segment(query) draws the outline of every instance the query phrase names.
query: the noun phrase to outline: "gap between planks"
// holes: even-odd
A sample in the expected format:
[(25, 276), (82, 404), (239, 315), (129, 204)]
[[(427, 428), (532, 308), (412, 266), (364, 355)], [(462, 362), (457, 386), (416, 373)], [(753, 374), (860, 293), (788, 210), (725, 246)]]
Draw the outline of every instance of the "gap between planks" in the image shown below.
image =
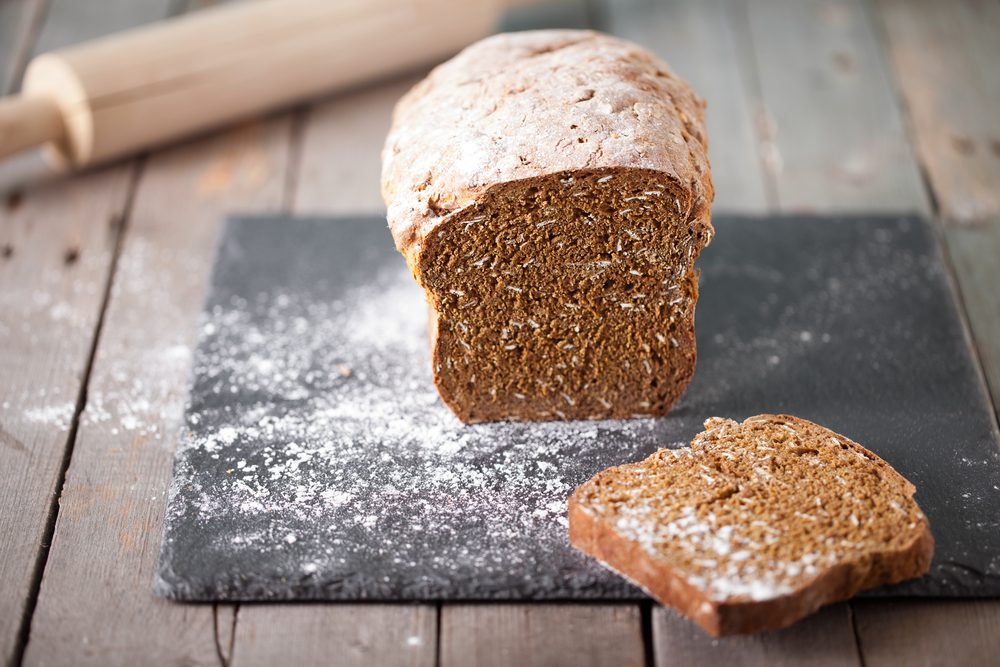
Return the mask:
[(456, 667), (471, 664), (487, 667), (510, 665), (529, 666), (579, 666), (620, 665), (624, 667), (642, 667), (646, 662), (646, 650), (643, 640), (641, 612), (639, 604), (447, 604), (442, 609), (440, 649), (440, 667)]
[(43, 532), (31, 577), (29, 594), (25, 605), (14, 653), (11, 660), (12, 664), (21, 664), (28, 642), (32, 618), (37, 604), (42, 580), (59, 515), (59, 501), (72, 457), (82, 414), (87, 402), (87, 389), (104, 323), (112, 285), (121, 252), (124, 230), (138, 180), (141, 174), (141, 160), (127, 168), (128, 180), (121, 216), (115, 219), (110, 263), (99, 300), (99, 310), (83, 368), (78, 394), (74, 406), (68, 435), (57, 475), (57, 484)]
[[(155, 598), (151, 590), (177, 433), (185, 398), (191, 350), (215, 238), (224, 213), (235, 206), (263, 212), (280, 210), (290, 134), (288, 117), (247, 124), (233, 131), (152, 155), (137, 188), (88, 389), (88, 399), (60, 503), (61, 508), (25, 656), (27, 665), (61, 663), (72, 653), (75, 664), (122, 665), (164, 663), (219, 664), (225, 635), (217, 639), (211, 605), (182, 605)], [(225, 620), (229, 608), (214, 609), (214, 618)]]
[[(132, 163), (92, 171), (70, 181), (48, 184), (8, 195), (4, 215), (4, 270), (12, 275), (4, 298), (13, 300), (4, 309), (13, 318), (3, 333), (11, 335), (4, 347), (8, 354), (0, 363), (9, 370), (12, 381), (5, 389), (15, 391), (3, 405), (4, 438), (20, 444), (19, 460), (4, 461), (6, 475), (1, 486), (4, 532), (19, 537), (4, 544), (0, 581), (3, 596), (0, 626), (0, 659), (16, 665), (23, 656), (59, 510), (58, 499), (71, 458), (80, 416), (87, 397), (87, 384), (122, 237), (123, 224), (137, 177), (137, 167)], [(8, 2), (0, 11), (19, 31), (15, 49), (3, 53), (13, 59), (4, 68), (4, 86), (11, 91), (38, 44), (64, 45), (65, 2)], [(30, 408), (30, 402), (44, 399), (43, 407)], [(14, 11), (21, 11), (20, 20), (13, 21)], [(40, 300), (51, 308), (34, 307)], [(0, 458), (5, 459), (13, 454), (4, 450)]]
[(1000, 25), (1000, 6), (966, 1), (947, 4), (922, 1), (903, 3), (893, 0), (877, 0), (874, 11), (895, 75), (898, 96), (905, 101), (908, 130), (919, 155), (927, 189), (932, 193), (935, 211), (941, 223), (939, 228), (995, 409), (1000, 415), (1000, 316), (995, 287), (1000, 281), (1000, 267), (995, 260), (1000, 252), (1000, 82), (992, 66), (1000, 57), (1000, 43), (996, 38)]
[[(32, 217), (34, 209), (47, 210), (48, 214), (35, 221), (35, 227), (82, 226), (73, 232), (77, 245), (66, 251), (64, 262), (69, 267), (87, 266), (88, 284), (101, 284), (101, 288), (93, 290), (92, 305), (97, 315), (85, 338), (75, 330), (67, 330), (60, 338), (70, 341), (80, 337), (86, 345), (85, 354), (80, 354), (82, 369), (75, 371), (75, 362), (58, 364), (59, 371), (66, 374), (65, 384), (79, 383), (64, 446), (34, 460), (36, 465), (58, 457), (60, 462), (55, 471), (56, 484), (50, 495), (52, 505), (47, 517), (34, 569), (18, 639), (13, 653), (8, 652), (4, 641), (4, 662), (19, 663), (34, 630), (32, 611), (38, 607), (40, 581), (51, 572), (46, 567), (52, 533), (60, 518), (59, 492), (66, 482), (66, 470), (73, 460), (72, 455), (81, 424), (81, 414), (88, 401), (88, 385), (106, 315), (111, 287), (114, 282), (128, 215), (140, 172), (136, 162), (128, 162), (34, 189), (23, 195), (14, 195), (11, 207), (21, 209), (17, 214)], [(99, 35), (110, 30), (162, 17), (168, 13), (164, 1), (128, 2), (128, 12), (111, 12), (116, 19), (113, 25), (106, 22), (107, 13), (93, 12), (94, 8), (56, 0), (47, 16), (47, 21), (35, 46), (26, 45), (23, 53), (58, 47), (81, 38)], [(114, 219), (103, 249), (94, 243), (102, 242), (98, 230), (104, 230), (102, 210)], [(65, 280), (73, 281), (74, 290), (80, 279), (78, 272), (66, 274)], [(47, 478), (51, 474), (43, 470), (34, 470), (29, 478)], [(75, 319), (87, 316), (76, 311), (90, 303), (85, 301), (69, 314)], [(63, 235), (50, 233), (49, 238), (55, 243)], [(39, 507), (48, 506), (49, 498), (36, 502)], [(33, 346), (29, 354), (39, 356), (39, 349)], [(115, 184), (126, 180), (124, 188)], [(90, 620), (101, 618), (96, 612)], [(63, 653), (62, 662), (69, 658)]]

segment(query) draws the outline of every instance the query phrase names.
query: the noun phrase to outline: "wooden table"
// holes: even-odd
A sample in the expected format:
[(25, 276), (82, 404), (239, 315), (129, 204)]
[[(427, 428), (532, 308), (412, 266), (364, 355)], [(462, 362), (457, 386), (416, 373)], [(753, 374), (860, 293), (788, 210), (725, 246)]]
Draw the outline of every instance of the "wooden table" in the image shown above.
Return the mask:
[[(178, 605), (153, 597), (152, 576), (199, 309), (221, 220), (227, 212), (337, 213), (380, 210), (378, 153), (394, 100), (416, 79), (410, 76), (353, 92), (88, 173), (5, 195), (0, 212), (0, 660), (31, 665), (192, 665), (345, 664), (476, 665), (903, 664), (997, 664), (1000, 654), (1000, 601), (858, 601), (831, 606), (786, 632), (716, 642), (676, 615), (650, 604)], [(515, 26), (590, 26), (637, 40), (659, 52), (708, 99), (717, 210), (746, 212), (916, 210), (935, 220), (995, 406), (1000, 406), (1000, 8), (997, 2), (765, 0), (761, 1), (562, 0), (511, 16)], [(0, 0), (0, 91), (11, 92), (29, 55), (197, 7), (198, 0)]]

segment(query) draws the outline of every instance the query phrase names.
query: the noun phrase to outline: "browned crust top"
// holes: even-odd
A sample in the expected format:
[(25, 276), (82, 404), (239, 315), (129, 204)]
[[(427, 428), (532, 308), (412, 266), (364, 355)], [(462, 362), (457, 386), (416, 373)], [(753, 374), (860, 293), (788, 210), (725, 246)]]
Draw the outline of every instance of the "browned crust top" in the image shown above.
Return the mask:
[(398, 248), (412, 261), (424, 237), (447, 217), (460, 214), (489, 188), (508, 182), (574, 170), (632, 168), (656, 170), (675, 180), (687, 200), (682, 202), (690, 220), (701, 216), (713, 198), (704, 127), (704, 103), (655, 55), (629, 42), (591, 31), (546, 30), (494, 35), (475, 44), (437, 68), (399, 101), (383, 152), (382, 193), (387, 206), (389, 224)]

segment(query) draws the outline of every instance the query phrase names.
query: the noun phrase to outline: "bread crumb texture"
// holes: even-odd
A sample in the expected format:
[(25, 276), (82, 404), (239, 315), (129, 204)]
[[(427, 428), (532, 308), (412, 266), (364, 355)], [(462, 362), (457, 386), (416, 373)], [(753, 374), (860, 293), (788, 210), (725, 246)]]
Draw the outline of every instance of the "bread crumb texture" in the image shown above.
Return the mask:
[(435, 382), (445, 403), (464, 421), (624, 418), (664, 414), (677, 401), (693, 375), (695, 360), (694, 315), (698, 284), (693, 264), (711, 237), (710, 206), (713, 195), (704, 130), (703, 103), (662, 61), (636, 45), (593, 32), (556, 30), (497, 35), (477, 43), (431, 73), (399, 102), (383, 154), (383, 189), (391, 232), (432, 307), (431, 330)]
[(913, 498), (916, 488), (882, 459), (855, 442), (811, 422), (786, 415), (759, 415), (740, 422), (712, 417), (687, 449), (661, 449), (643, 462), (607, 469), (576, 489), (568, 505), (571, 543), (628, 577), (664, 604), (674, 606), (714, 636), (783, 628), (828, 603), (849, 598), (860, 590), (926, 574), (934, 546), (927, 519)]

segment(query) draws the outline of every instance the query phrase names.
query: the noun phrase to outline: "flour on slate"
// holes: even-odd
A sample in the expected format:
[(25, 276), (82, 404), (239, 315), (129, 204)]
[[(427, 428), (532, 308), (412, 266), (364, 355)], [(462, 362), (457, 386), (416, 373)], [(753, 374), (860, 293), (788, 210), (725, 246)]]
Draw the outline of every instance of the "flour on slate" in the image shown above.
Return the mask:
[[(660, 446), (684, 446), (708, 415), (741, 418), (763, 412), (786, 412), (819, 422), (867, 444), (913, 482), (939, 542), (930, 576), (891, 588), (902, 595), (982, 595), (1000, 590), (1000, 558), (995, 547), (1000, 477), (993, 419), (950, 298), (942, 264), (926, 225), (913, 219), (718, 220), (719, 236), (700, 261), (702, 294), (698, 307), (698, 371), (685, 396), (668, 417), (652, 421), (461, 425), (440, 402), (431, 382), (426, 331), (426, 306), (379, 219), (246, 219), (230, 225), (223, 237), (194, 362), (193, 382), (178, 454), (157, 583), (161, 594), (188, 600), (347, 599), (608, 599), (638, 596), (638, 591), (567, 545), (564, 503), (574, 487), (606, 467), (643, 459)], [(171, 350), (152, 350), (142, 358), (158, 372), (145, 374), (142, 386), (114, 368), (114, 392), (90, 396), (83, 416), (141, 435), (178, 410), (179, 370), (189, 359), (183, 340)], [(64, 418), (73, 408), (48, 395), (25, 406), (38, 421)]]
[[(371, 282), (329, 302), (289, 294), (262, 294), (251, 300), (236, 298), (208, 310), (194, 364), (195, 398), (189, 408), (175, 484), (197, 492), (194, 506), (173, 493), (168, 521), (245, 526), (241, 530), (219, 529), (205, 549), (224, 557), (262, 555), (260, 577), (301, 577), (303, 586), (332, 579), (349, 588), (352, 577), (361, 577), (356, 595), (369, 595), (373, 587), (400, 596), (433, 596), (451, 581), (481, 573), (480, 587), (495, 576), (495, 596), (510, 590), (566, 584), (536, 580), (538, 558), (556, 558), (555, 568), (581, 568), (606, 581), (609, 575), (570, 550), (566, 538), (566, 499), (576, 485), (599, 468), (610, 452), (599, 453), (601, 439), (612, 429), (622, 438), (652, 447), (652, 421), (463, 425), (443, 406), (432, 384), (427, 336), (427, 305), (401, 261), (392, 263)], [(565, 462), (594, 456), (594, 468), (571, 479), (564, 477)], [(632, 452), (610, 441), (612, 459), (628, 460)]]

